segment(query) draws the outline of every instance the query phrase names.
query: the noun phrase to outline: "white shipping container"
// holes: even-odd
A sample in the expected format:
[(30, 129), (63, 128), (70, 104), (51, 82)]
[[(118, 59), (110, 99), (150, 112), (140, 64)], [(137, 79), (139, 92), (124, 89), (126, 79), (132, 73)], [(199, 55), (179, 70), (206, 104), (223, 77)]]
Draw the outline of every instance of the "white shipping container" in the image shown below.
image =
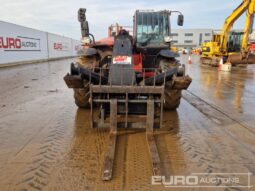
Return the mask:
[(72, 40), (69, 38), (53, 34), (49, 33), (48, 34), (48, 44), (49, 58), (53, 58), (64, 57), (72, 56), (73, 55), (72, 46)]
[(47, 37), (47, 33), (13, 24), (0, 21), (0, 64), (4, 64), (17, 62), (37, 60), (46, 59), (48, 58)]

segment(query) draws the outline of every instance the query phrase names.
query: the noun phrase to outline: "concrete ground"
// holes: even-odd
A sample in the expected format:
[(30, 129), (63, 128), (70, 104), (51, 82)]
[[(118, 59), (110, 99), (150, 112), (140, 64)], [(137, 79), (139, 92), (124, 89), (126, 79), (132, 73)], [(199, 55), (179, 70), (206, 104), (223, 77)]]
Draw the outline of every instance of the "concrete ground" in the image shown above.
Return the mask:
[[(72, 59), (0, 69), (0, 190), (6, 191), (11, 190), (25, 191), (36, 190), (68, 191), (101, 190), (192, 190), (255, 190), (255, 187), (245, 188), (249, 184), (255, 186), (255, 65), (244, 68), (234, 68), (231, 73), (218, 72), (217, 68), (201, 67), (197, 56), (192, 56), (192, 64), (187, 64), (187, 56), (183, 55), (180, 59), (186, 66), (187, 73), (192, 77), (193, 81), (188, 91), (183, 91), (183, 98), (180, 106), (177, 111), (169, 111), (164, 113), (164, 127), (156, 134), (156, 141), (165, 175), (169, 179), (174, 175), (195, 175), (200, 177), (239, 178), (239, 184), (218, 182), (218, 188), (212, 187), (190, 187), (175, 188), (162, 185), (152, 185), (151, 181), (152, 171), (151, 162), (144, 131), (122, 131), (118, 137), (117, 144), (113, 180), (107, 182), (101, 181), (101, 169), (108, 142), (108, 131), (104, 129), (90, 129), (90, 110), (78, 109), (74, 103), (72, 91), (66, 87), (62, 77), (69, 71), (69, 64)], [(193, 174), (191, 173), (203, 173), (207, 174)], [(204, 183), (203, 185), (213, 185)]]

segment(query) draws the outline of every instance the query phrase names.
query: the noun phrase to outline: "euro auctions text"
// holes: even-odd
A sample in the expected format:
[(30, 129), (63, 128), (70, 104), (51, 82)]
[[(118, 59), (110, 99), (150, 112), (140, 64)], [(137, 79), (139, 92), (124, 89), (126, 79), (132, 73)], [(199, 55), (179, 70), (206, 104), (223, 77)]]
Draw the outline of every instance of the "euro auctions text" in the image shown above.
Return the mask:
[(0, 35), (0, 49), (2, 49), (5, 51), (40, 51), (40, 39), (36, 39), (36, 38), (20, 36), (14, 37), (1, 37)]
[(250, 188), (252, 187), (251, 180), (250, 178), (252, 174), (250, 173), (192, 173), (192, 174), (184, 176), (180, 175), (176, 176), (152, 176), (151, 179), (151, 184), (154, 185), (162, 185), (166, 187), (203, 187), (207, 188), (212, 187), (219, 187), (246, 188)]

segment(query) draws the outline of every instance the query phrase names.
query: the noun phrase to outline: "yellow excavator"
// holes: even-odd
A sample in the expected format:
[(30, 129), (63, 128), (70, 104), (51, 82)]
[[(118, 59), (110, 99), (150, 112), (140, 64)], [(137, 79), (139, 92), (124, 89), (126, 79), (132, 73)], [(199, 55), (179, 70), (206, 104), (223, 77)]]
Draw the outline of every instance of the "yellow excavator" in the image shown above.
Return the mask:
[[(217, 66), (222, 58), (224, 63), (233, 65), (234, 66), (240, 64), (255, 64), (255, 55), (250, 54), (249, 47), (250, 47), (249, 40), (249, 36), (253, 29), (253, 23), (255, 8), (255, 0), (244, 0), (233, 12), (225, 21), (223, 28), (220, 34), (214, 34), (212, 40), (212, 41), (204, 43), (202, 46), (202, 50), (201, 63), (206, 65)], [(245, 12), (246, 14), (246, 18), (244, 30), (243, 32), (235, 32), (231, 30), (234, 24)]]

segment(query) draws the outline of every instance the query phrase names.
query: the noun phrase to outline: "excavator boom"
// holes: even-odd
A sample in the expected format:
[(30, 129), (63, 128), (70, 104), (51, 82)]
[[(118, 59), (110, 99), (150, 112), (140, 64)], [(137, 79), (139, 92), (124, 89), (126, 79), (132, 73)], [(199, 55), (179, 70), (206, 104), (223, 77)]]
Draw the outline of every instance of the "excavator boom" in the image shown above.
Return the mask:
[(249, 36), (252, 32), (253, 28), (254, 17), (255, 7), (255, 0), (251, 0), (249, 6), (247, 10), (246, 22), (245, 24), (244, 35), (242, 43), (242, 48), (243, 52), (249, 52)]
[(255, 1), (253, 0), (244, 0), (232, 13), (225, 21), (221, 34), (220, 50), (225, 53), (226, 51), (227, 53), (227, 46), (230, 32), (235, 22), (239, 19), (241, 15), (243, 15), (245, 11), (247, 11), (249, 6), (251, 2), (251, 1)]

